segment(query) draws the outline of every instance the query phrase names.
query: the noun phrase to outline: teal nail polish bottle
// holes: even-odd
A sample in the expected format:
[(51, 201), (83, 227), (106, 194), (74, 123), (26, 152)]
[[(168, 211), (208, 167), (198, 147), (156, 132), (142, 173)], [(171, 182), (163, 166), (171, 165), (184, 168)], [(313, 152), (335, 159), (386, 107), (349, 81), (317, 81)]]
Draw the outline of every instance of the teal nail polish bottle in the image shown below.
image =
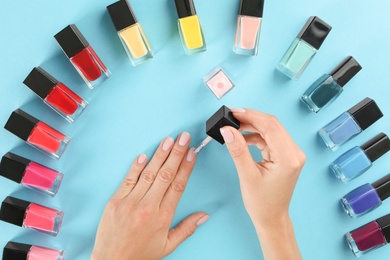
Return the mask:
[(307, 66), (318, 50), (326, 38), (332, 27), (316, 16), (311, 16), (305, 25), (291, 45), (279, 63), (276, 68), (281, 72), (290, 78), (297, 80), (301, 74)]

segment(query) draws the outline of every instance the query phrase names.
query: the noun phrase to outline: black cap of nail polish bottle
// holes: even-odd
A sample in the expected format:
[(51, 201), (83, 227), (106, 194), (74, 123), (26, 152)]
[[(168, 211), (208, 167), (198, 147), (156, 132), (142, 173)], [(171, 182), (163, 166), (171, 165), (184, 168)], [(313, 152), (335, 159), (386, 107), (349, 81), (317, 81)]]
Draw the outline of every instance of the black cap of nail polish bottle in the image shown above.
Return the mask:
[(193, 0), (175, 0), (175, 3), (179, 19), (182, 18), (191, 16), (196, 15), (196, 11), (195, 6), (193, 2)]
[(45, 99), (49, 93), (53, 88), (55, 86), (60, 82), (43, 69), (40, 67), (35, 67), (26, 78), (23, 82), (23, 83), (33, 91), (40, 97), (43, 99)]
[(69, 59), (70, 58), (71, 58), (84, 49), (89, 46), (88, 42), (79, 30), (75, 24), (71, 24), (66, 27), (54, 36), (60, 46)]
[(20, 184), (22, 180), (26, 169), (31, 162), (32, 161), (25, 158), (9, 152), (2, 157), (0, 164), (0, 176), (2, 176), (11, 180)]
[(388, 214), (376, 220), (377, 224), (378, 223), (385, 238), (387, 243), (390, 243), (390, 214)]
[(27, 141), (32, 131), (35, 127), (38, 122), (40, 122), (39, 120), (20, 109), (16, 109), (18, 110), (13, 111), (6, 124), (4, 128), (14, 134), (20, 138), (25, 141)]
[(107, 7), (108, 12), (115, 27), (118, 32), (128, 27), (137, 23), (138, 22), (136, 17), (128, 1), (126, 0), (120, 0), (108, 6)]
[(239, 15), (249, 16), (256, 17), (263, 17), (264, 0), (241, 0), (240, 3), (239, 11)]
[(376, 161), (378, 159), (390, 150), (390, 141), (387, 135), (383, 133), (379, 134), (362, 145), (361, 148), (370, 160), (372, 162)]
[(362, 68), (358, 62), (351, 56), (349, 56), (341, 62), (336, 68), (331, 71), (329, 75), (342, 87), (358, 73)]
[(225, 142), (220, 132), (220, 128), (221, 128), (225, 126), (231, 126), (237, 129), (239, 129), (240, 125), (240, 123), (237, 119), (233, 117), (233, 114), (229, 108), (225, 106), (222, 106), (216, 113), (207, 120), (206, 125), (206, 131), (207, 135), (211, 137), (223, 145)]
[(3, 260), (26, 260), (28, 257), (28, 255), (32, 246), (32, 245), (25, 244), (13, 242), (8, 242), (4, 248), (3, 253)]
[(366, 129), (382, 117), (383, 117), (383, 114), (379, 108), (375, 101), (369, 98), (366, 98), (351, 108), (347, 111), (355, 120), (362, 130)]
[(313, 47), (318, 50), (319, 49), (329, 33), (331, 31), (332, 27), (316, 16), (311, 16), (304, 26), (300, 32), (297, 37), (303, 40), (309, 44)]
[(389, 197), (390, 197), (390, 174), (387, 175), (378, 180), (371, 184), (374, 187), (378, 194), (381, 200), (382, 201), (383, 201)]
[(24, 219), (26, 212), (27, 208), (29, 207), (31, 203), (27, 201), (8, 196), (2, 203), (0, 210), (0, 220), (19, 226), (23, 226)]

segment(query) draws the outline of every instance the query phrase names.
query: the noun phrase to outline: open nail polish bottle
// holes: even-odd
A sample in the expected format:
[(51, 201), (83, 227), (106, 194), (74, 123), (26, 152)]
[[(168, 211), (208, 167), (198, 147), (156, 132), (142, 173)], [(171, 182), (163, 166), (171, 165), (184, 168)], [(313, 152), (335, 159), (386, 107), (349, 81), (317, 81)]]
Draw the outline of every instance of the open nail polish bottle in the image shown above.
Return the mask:
[(12, 153), (6, 153), (2, 158), (0, 165), (0, 175), (8, 179), (32, 189), (46, 195), (53, 197), (55, 196), (59, 188), (63, 178), (63, 174), (60, 172), (54, 170), (30, 160)]
[(359, 228), (345, 234), (349, 247), (356, 257), (359, 257), (367, 253), (385, 245), (390, 242), (390, 214), (388, 214)]
[(60, 46), (65, 54), (69, 59), (72, 64), (86, 83), (88, 87), (92, 89), (105, 80), (112, 74), (110, 72), (103, 63), (85, 38), (82, 34), (78, 29), (75, 24), (71, 24), (58, 33), (54, 36)]
[(206, 45), (205, 40), (200, 22), (198, 17), (196, 11), (193, 0), (175, 0), (175, 3), (179, 19), (178, 22), (179, 31), (182, 42), (183, 47), (187, 55), (190, 55), (201, 52), (206, 51)]
[(322, 109), (329, 105), (341, 94), (346, 83), (356, 75), (362, 68), (358, 62), (351, 56), (350, 56), (345, 59), (333, 70), (329, 74), (325, 74), (313, 83), (304, 93), (301, 98), (302, 102), (306, 104), (310, 110), (316, 113)]
[(203, 78), (203, 80), (205, 84), (219, 100), (221, 98), (225, 95), (234, 87), (234, 83), (233, 82), (224, 71), (222, 68), (218, 67), (214, 69)]
[(233, 51), (237, 54), (244, 55), (249, 55), (256, 56), (258, 51), (258, 45), (260, 36), (261, 26), (263, 14), (264, 0), (241, 0), (240, 3), (235, 40)]
[(64, 213), (61, 211), (30, 202), (12, 197), (8, 196), (2, 203), (0, 211), (0, 220), (19, 226), (30, 229), (33, 229), (48, 235), (57, 236), (60, 229)]
[(133, 66), (136, 66), (154, 57), (151, 48), (142, 28), (135, 15), (128, 1), (126, 0), (120, 0), (108, 6), (107, 7), (108, 12), (115, 27), (118, 33), (118, 35), (127, 54)]
[(28, 143), (28, 144), (55, 159), (59, 159), (62, 155), (65, 150), (71, 139), (65, 135), (59, 132), (45, 123), (39, 120), (20, 109), (17, 109), (12, 113), (7, 122), (4, 128), (17, 136)]
[(342, 114), (322, 128), (317, 132), (327, 146), (332, 150), (336, 150), (338, 147), (359, 134), (373, 124), (383, 116), (382, 112), (377, 105), (375, 101), (369, 98), (366, 98)]
[(14, 242), (8, 242), (3, 250), (3, 260), (63, 260), (65, 254), (63, 250), (54, 249), (33, 245)]
[(300, 32), (297, 37), (293, 42), (277, 66), (278, 70), (290, 78), (297, 80), (301, 74), (305, 69), (317, 52), (325, 40), (330, 31), (331, 31), (332, 27), (316, 16), (311, 16)]
[(351, 149), (343, 154), (330, 165), (330, 167), (333, 171), (336, 177), (342, 181), (347, 182), (359, 176), (368, 170), (372, 165), (374, 161), (375, 161), (385, 154), (390, 150), (390, 141), (387, 135), (383, 133), (381, 133), (370, 140), (361, 146), (357, 146)]
[(199, 147), (195, 149), (194, 153), (198, 154), (203, 147), (204, 147), (213, 139), (217, 141), (222, 144), (226, 143), (225, 142), (220, 132), (220, 129), (225, 126), (230, 126), (239, 129), (240, 125), (240, 122), (235, 118), (234, 118), (233, 114), (229, 108), (225, 106), (223, 106), (206, 121), (206, 133), (208, 136), (200, 145)]
[(356, 218), (366, 214), (371, 211), (380, 206), (384, 200), (390, 197), (390, 174), (371, 184), (367, 183), (353, 190), (343, 197), (340, 201), (346, 213), (352, 218)]
[(72, 124), (84, 110), (88, 103), (67, 87), (67, 86), (60, 82), (43, 69), (40, 67), (35, 67), (26, 78), (23, 83), (28, 87), (35, 93), (50, 107)]

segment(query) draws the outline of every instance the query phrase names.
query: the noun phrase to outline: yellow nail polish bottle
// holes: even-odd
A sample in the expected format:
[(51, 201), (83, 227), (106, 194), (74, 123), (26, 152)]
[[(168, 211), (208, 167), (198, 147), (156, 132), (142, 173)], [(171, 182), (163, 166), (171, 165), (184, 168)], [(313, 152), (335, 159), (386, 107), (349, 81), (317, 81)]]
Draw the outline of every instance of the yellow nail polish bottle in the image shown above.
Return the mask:
[(178, 22), (179, 31), (184, 49), (186, 54), (189, 55), (201, 52), (206, 51), (206, 45), (201, 25), (194, 6), (193, 0), (175, 0), (175, 3), (179, 19)]
[(107, 7), (108, 12), (115, 27), (118, 33), (120, 39), (133, 66), (136, 66), (154, 57), (148, 41), (145, 35), (141, 26), (138, 22), (136, 17), (128, 1), (126, 0), (121, 0), (108, 6)]

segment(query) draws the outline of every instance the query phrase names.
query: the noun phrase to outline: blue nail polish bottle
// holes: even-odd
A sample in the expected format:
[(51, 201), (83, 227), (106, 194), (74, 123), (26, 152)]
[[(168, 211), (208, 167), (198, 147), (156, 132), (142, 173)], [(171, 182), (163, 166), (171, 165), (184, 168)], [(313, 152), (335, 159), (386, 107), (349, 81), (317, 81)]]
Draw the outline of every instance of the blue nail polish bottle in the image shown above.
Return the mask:
[(290, 78), (297, 80), (301, 74), (310, 62), (326, 38), (332, 28), (331, 26), (316, 16), (312, 16), (308, 20), (279, 63), (276, 68), (278, 70)]
[(356, 75), (362, 68), (358, 62), (351, 56), (350, 56), (345, 59), (333, 70), (329, 74), (325, 74), (313, 83), (304, 93), (301, 98), (302, 102), (306, 104), (310, 110), (316, 113), (322, 109), (329, 105), (341, 94), (346, 83)]
[(384, 200), (390, 196), (390, 174), (389, 174), (377, 181), (372, 184), (368, 183), (357, 188), (353, 190), (342, 198), (341, 203), (346, 213), (352, 218), (356, 218), (368, 213), (381, 205)]
[(366, 98), (360, 102), (319, 130), (318, 133), (321, 137), (326, 145), (332, 150), (336, 150), (339, 146), (356, 136), (366, 129), (382, 117), (383, 115), (381, 111), (377, 105), (375, 101), (369, 98)]
[(387, 135), (383, 133), (381, 133), (370, 140), (361, 146), (357, 146), (351, 149), (343, 154), (330, 165), (330, 167), (333, 171), (336, 177), (342, 181), (347, 182), (357, 177), (362, 174), (369, 169), (372, 165), (372, 163), (378, 159), (390, 150), (390, 141)]

